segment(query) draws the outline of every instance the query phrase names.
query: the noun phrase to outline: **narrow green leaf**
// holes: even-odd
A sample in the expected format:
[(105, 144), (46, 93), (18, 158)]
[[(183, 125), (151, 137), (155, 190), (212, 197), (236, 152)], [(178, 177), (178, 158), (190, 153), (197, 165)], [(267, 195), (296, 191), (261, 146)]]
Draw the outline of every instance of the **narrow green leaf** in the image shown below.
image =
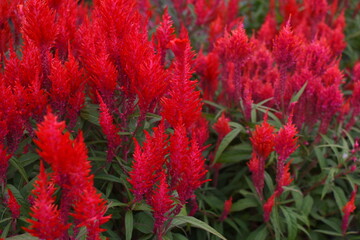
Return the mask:
[(311, 212), (314, 201), (310, 195), (307, 195), (303, 200), (302, 210), (306, 217), (307, 216), (311, 213), (309, 212)]
[(121, 183), (123, 182), (120, 179), (120, 178), (117, 177), (109, 174), (99, 174), (101, 175), (97, 175), (96, 174), (95, 179), (103, 180), (112, 182)]
[(334, 236), (342, 237), (343, 235), (341, 233), (329, 231), (327, 230), (316, 229), (318, 230), (315, 230), (315, 232), (323, 233), (324, 234)]
[(263, 225), (259, 227), (248, 236), (246, 240), (266, 240), (267, 236), (268, 236), (268, 232), (266, 227), (267, 226)]
[(25, 170), (20, 164), (16, 158), (12, 157), (9, 161), (12, 166), (19, 171), (20, 175), (23, 177), (27, 184), (29, 182), (27, 174)]
[(176, 216), (172, 221), (170, 229), (174, 227), (179, 227), (185, 224), (188, 224), (192, 226), (197, 228), (202, 229), (220, 238), (221, 239), (225, 240), (227, 239), (223, 236), (217, 231), (206, 223), (195, 218), (190, 216)]
[(5, 238), (8, 234), (11, 226), (11, 221), (4, 227), (6, 228), (2, 229), (2, 231), (1, 238)]
[(308, 83), (307, 80), (305, 83), (299, 91), (292, 97), (290, 102), (293, 103), (293, 102), (297, 102), (303, 93)]
[(18, 235), (8, 238), (5, 239), (7, 240), (38, 240), (38, 238), (34, 237), (27, 233), (19, 235)]
[(287, 227), (288, 235), (288, 240), (295, 240), (297, 236), (297, 228), (298, 230), (297, 218), (293, 211), (289, 208), (285, 207), (281, 207), (282, 212), (285, 218)]
[(334, 186), (333, 191), (334, 197), (340, 212), (342, 212), (343, 207), (344, 207), (347, 202), (347, 199), (343, 190), (339, 187)]
[(231, 210), (231, 212), (236, 212), (241, 211), (248, 208), (257, 207), (258, 205), (257, 201), (256, 201), (253, 199), (247, 198), (243, 198), (245, 199), (241, 199), (233, 203)]
[(221, 155), (224, 151), (238, 134), (239, 134), (241, 130), (239, 128), (235, 128), (225, 136), (223, 140), (221, 142), (216, 153), (214, 160), (213, 165), (218, 161)]
[(132, 211), (127, 211), (125, 215), (125, 224), (126, 236), (126, 240), (130, 240), (132, 239), (133, 225), (134, 227), (133, 220), (133, 215)]
[(330, 190), (333, 186), (334, 177), (336, 169), (335, 168), (331, 168), (333, 169), (330, 169), (325, 183), (323, 188), (321, 196), (321, 201), (324, 197)]

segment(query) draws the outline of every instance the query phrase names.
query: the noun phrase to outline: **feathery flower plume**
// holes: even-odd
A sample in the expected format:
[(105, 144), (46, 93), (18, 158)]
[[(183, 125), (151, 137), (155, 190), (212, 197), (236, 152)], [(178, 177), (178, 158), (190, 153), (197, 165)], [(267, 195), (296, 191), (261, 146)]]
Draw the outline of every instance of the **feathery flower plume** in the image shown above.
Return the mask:
[(213, 128), (216, 132), (220, 141), (231, 131), (230, 124), (229, 126), (230, 119), (226, 117), (224, 111), (218, 119), (217, 122), (213, 124)]
[(163, 226), (169, 216), (167, 215), (174, 205), (174, 201), (170, 198), (169, 189), (166, 178), (166, 174), (163, 170), (160, 174), (159, 179), (159, 183), (157, 184), (157, 188), (153, 189), (153, 190), (148, 201), (149, 205), (152, 207), (153, 211), (153, 215), (155, 220), (154, 227), (154, 232), (157, 234), (158, 240), (161, 240), (164, 233), (163, 230), (164, 232)]
[(165, 131), (164, 123), (162, 122), (159, 126), (154, 128), (152, 135), (145, 131), (145, 140), (142, 147), (139, 144), (135, 139), (134, 161), (133, 162), (132, 171), (129, 173), (130, 177), (128, 180), (132, 186), (132, 191), (135, 196), (135, 201), (140, 201), (144, 195), (148, 195), (152, 190), (153, 187), (158, 180), (158, 174), (161, 173), (164, 164), (166, 160), (165, 157), (168, 153), (167, 145), (168, 145), (167, 135)]
[(252, 143), (253, 149), (252, 159), (248, 163), (248, 167), (252, 174), (252, 179), (255, 187), (258, 194), (261, 199), (263, 198), (264, 179), (265, 169), (265, 162), (269, 155), (274, 150), (275, 140), (274, 127), (267, 123), (267, 113), (264, 117), (264, 121), (261, 125), (257, 125), (252, 133), (252, 137), (250, 139)]
[[(90, 173), (91, 166), (88, 160), (86, 147), (81, 131), (74, 140), (70, 139), (70, 132), (62, 133), (65, 129), (65, 122), (58, 122), (56, 116), (50, 112), (44, 117), (44, 121), (38, 125), (38, 129), (36, 132), (38, 139), (34, 141), (39, 148), (39, 155), (50, 165), (53, 170), (53, 179), (61, 188), (62, 194), (60, 204), (60, 216), (63, 226), (69, 221), (69, 215), (72, 208), (74, 209), (78, 226), (86, 226), (88, 231), (88, 237), (92, 239), (99, 239), (99, 235), (101, 231), (100, 225), (108, 220), (108, 217), (104, 217), (106, 210), (105, 201), (100, 198), (100, 195), (96, 194), (96, 190), (94, 187), (93, 177)], [(67, 238), (67, 232), (64, 232), (63, 238)], [(87, 218), (90, 214), (91, 218)]]
[(285, 165), (285, 161), (298, 147), (297, 143), (298, 137), (296, 137), (297, 131), (295, 127), (292, 122), (292, 116), (290, 116), (287, 123), (278, 133), (275, 139), (275, 150), (278, 155), (277, 164), (277, 174), (276, 172), (277, 191), (280, 196), (283, 190), (282, 187), (288, 185), (291, 181), (288, 174), (289, 164), (290, 166), (291, 160), (288, 164), (286, 169)]
[(273, 207), (275, 203), (275, 199), (277, 194), (276, 190), (266, 202), (263, 206), (264, 216), (264, 221), (267, 222), (270, 220), (270, 215), (272, 211)]
[(116, 154), (116, 150), (119, 145), (120, 145), (121, 141), (121, 139), (118, 133), (120, 130), (113, 122), (113, 118), (111, 114), (110, 113), (109, 109), (102, 99), (100, 95), (98, 93), (98, 97), (100, 104), (100, 113), (99, 122), (108, 142), (107, 157), (107, 163), (110, 163), (112, 159)]
[(229, 199), (224, 202), (224, 206), (223, 211), (220, 217), (220, 221), (224, 221), (228, 216), (231, 211), (231, 209), (233, 201), (232, 197), (232, 195)]
[(262, 124), (256, 126), (254, 131), (252, 132), (252, 136), (250, 139), (252, 143), (253, 147), (253, 151), (258, 155), (258, 157), (264, 160), (267, 158), (274, 149), (275, 144), (275, 140), (274, 127), (270, 125), (267, 121), (267, 113), (264, 117), (264, 120)]
[(65, 234), (63, 233), (71, 226), (68, 224), (64, 224), (60, 217), (60, 213), (57, 207), (54, 203), (56, 198), (52, 197), (56, 190), (53, 182), (48, 180), (48, 174), (46, 173), (42, 162), (40, 162), (40, 171), (37, 181), (36, 179), (34, 186), (36, 187), (32, 190), (32, 194), (36, 197), (32, 206), (30, 216), (34, 219), (26, 219), (30, 224), (29, 228), (24, 228), (24, 230), (28, 232), (32, 235), (41, 239), (50, 240), (57, 239)]
[(191, 49), (189, 39), (176, 39), (171, 42), (171, 48), (175, 55), (175, 61), (173, 62), (171, 80), (172, 86), (169, 92), (169, 96), (162, 98), (162, 104), (163, 108), (162, 115), (174, 128), (178, 125), (179, 119), (183, 124), (187, 130), (197, 119), (201, 118), (201, 111), (202, 105), (200, 97), (200, 92), (195, 90), (196, 82), (190, 80), (192, 72), (191, 67), (193, 63), (192, 59), (194, 55)]
[(8, 155), (3, 145), (1, 143), (0, 146), (0, 186), (2, 190), (5, 186), (6, 180), (6, 175), (9, 164), (9, 160), (11, 156), (12, 155)]
[(343, 216), (342, 225), (342, 231), (343, 235), (345, 235), (349, 224), (349, 218), (351, 213), (355, 211), (356, 207), (355, 205), (355, 201), (357, 190), (357, 186), (356, 186), (351, 195), (350, 199), (343, 208), (342, 210), (344, 214)]
[(12, 215), (11, 215), (13, 219), (16, 219), (20, 217), (20, 207), (21, 207), (17, 200), (10, 189), (8, 189), (8, 193), (7, 206), (9, 208)]

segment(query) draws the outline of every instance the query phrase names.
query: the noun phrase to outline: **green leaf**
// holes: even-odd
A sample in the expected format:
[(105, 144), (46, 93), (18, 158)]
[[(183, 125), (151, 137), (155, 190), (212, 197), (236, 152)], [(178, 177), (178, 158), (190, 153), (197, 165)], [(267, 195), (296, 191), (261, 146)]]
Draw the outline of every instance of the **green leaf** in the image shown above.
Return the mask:
[(331, 169), (330, 169), (329, 173), (326, 179), (326, 181), (323, 188), (321, 197), (321, 201), (324, 197), (329, 191), (333, 186), (332, 187), (334, 179), (335, 171), (337, 171), (337, 169), (333, 168)]
[(248, 236), (246, 240), (266, 240), (267, 236), (268, 236), (268, 232), (266, 227), (267, 226), (263, 225), (261, 226), (254, 231)]
[(287, 227), (288, 235), (288, 240), (295, 240), (297, 236), (297, 228), (298, 230), (297, 218), (294, 212), (289, 208), (285, 207), (281, 207), (282, 212), (285, 217)]
[(206, 223), (195, 218), (190, 216), (176, 216), (173, 220), (171, 224), (170, 229), (174, 227), (178, 227), (185, 224), (188, 224), (192, 226), (197, 228), (202, 229), (220, 238), (221, 239), (225, 240), (227, 239), (223, 236), (213, 228)]
[(347, 201), (346, 197), (343, 190), (340, 188), (335, 186), (333, 189), (333, 192), (335, 200), (340, 211), (341, 213), (343, 208), (346, 205)]
[(121, 182), (120, 178), (117, 177), (109, 174), (99, 174), (101, 175), (97, 175), (96, 174), (95, 179), (109, 181), (111, 182), (122, 183), (122, 180)]
[(27, 233), (19, 235), (18, 235), (8, 238), (5, 239), (7, 240), (40, 240), (36, 237), (34, 237)]
[(309, 212), (311, 212), (314, 201), (310, 195), (307, 195), (303, 200), (302, 210), (306, 217), (307, 216), (311, 213)]
[(302, 87), (291, 99), (290, 103), (297, 102), (303, 93), (308, 83), (307, 80), (304, 85)]
[(318, 230), (315, 230), (315, 232), (323, 233), (324, 234), (334, 236), (342, 237), (343, 235), (341, 233), (329, 231), (327, 230), (316, 229)]
[(9, 161), (12, 166), (18, 170), (20, 174), (24, 179), (26, 182), (27, 183), (29, 182), (27, 174), (24, 168), (20, 164), (16, 158), (12, 157)]
[(150, 214), (144, 212), (140, 212), (134, 216), (134, 228), (145, 234), (149, 234), (153, 232), (154, 220)]
[(245, 198), (243, 199), (241, 199), (233, 203), (231, 210), (231, 212), (236, 212), (241, 211), (248, 208), (257, 207), (258, 205), (257, 201), (255, 199)]
[(132, 211), (127, 211), (125, 215), (125, 224), (126, 236), (126, 240), (130, 240), (132, 239), (133, 225), (134, 227), (133, 220), (133, 215)]
[(217, 151), (212, 165), (214, 165), (218, 160), (223, 152), (229, 145), (233, 140), (240, 132), (241, 130), (239, 128), (235, 128), (224, 137), (219, 146)]
[(4, 227), (6, 228), (2, 229), (2, 231), (1, 238), (5, 238), (8, 234), (11, 226), (11, 221)]

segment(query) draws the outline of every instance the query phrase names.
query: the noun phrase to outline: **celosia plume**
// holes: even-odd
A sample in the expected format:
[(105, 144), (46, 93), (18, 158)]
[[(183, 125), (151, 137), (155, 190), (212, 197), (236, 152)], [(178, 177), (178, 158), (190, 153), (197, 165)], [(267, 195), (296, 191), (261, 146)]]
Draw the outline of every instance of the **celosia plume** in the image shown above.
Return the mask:
[(164, 164), (166, 160), (165, 157), (168, 153), (168, 139), (167, 141), (168, 136), (165, 132), (164, 124), (162, 122), (159, 126), (153, 129), (153, 133), (151, 136), (148, 132), (144, 132), (146, 137), (142, 147), (139, 144), (135, 139), (134, 161), (133, 162), (132, 171), (129, 173), (130, 177), (128, 180), (132, 186), (132, 191), (135, 196), (135, 201), (140, 201), (144, 195), (151, 193), (153, 187), (158, 180), (158, 176), (161, 172)]
[(32, 235), (41, 239), (50, 240), (59, 238), (64, 235), (64, 232), (71, 226), (68, 224), (64, 224), (61, 219), (59, 210), (55, 204), (55, 199), (53, 196), (56, 190), (53, 182), (48, 180), (48, 174), (46, 173), (42, 161), (40, 164), (40, 172), (36, 181), (34, 185), (35, 187), (32, 191), (32, 193), (35, 197), (34, 203), (32, 204), (30, 216), (34, 219), (26, 219), (30, 224), (29, 228), (24, 228), (24, 230), (28, 232)]
[(10, 189), (8, 189), (8, 192), (7, 207), (10, 209), (11, 215), (13, 219), (16, 219), (20, 217), (20, 209), (21, 207), (17, 200)]
[(357, 192), (357, 186), (355, 186), (355, 188), (353, 191), (349, 200), (343, 208), (342, 210), (344, 214), (343, 216), (342, 223), (342, 231), (343, 235), (345, 235), (348, 228), (349, 222), (349, 220), (350, 214), (354, 212), (356, 208), (355, 204), (355, 200)]
[(161, 240), (164, 233), (163, 230), (163, 226), (165, 222), (169, 217), (168, 215), (170, 210), (174, 207), (174, 202), (171, 198), (170, 193), (169, 195), (170, 190), (167, 183), (166, 174), (163, 172), (161, 172), (159, 178), (159, 182), (156, 187), (152, 192), (148, 200), (149, 205), (151, 206), (154, 212), (153, 215), (155, 219), (154, 228), (154, 233), (156, 233), (158, 238), (158, 240)]

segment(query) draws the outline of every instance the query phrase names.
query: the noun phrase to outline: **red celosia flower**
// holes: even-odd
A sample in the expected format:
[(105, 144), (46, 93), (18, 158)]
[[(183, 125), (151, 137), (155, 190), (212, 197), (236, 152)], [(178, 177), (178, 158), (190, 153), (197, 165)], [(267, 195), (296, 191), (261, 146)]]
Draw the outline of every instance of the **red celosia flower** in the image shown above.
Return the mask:
[(225, 32), (225, 36), (217, 41), (216, 45), (216, 49), (221, 59), (235, 63), (237, 67), (241, 67), (244, 63), (250, 56), (251, 52), (253, 49), (252, 43), (250, 42), (243, 26), (243, 24), (239, 24), (239, 27), (231, 32), (231, 35), (229, 32)]
[[(101, 228), (101, 225), (108, 221), (111, 216), (104, 216), (107, 210), (106, 200), (102, 199), (100, 193), (97, 193), (96, 189), (90, 184), (85, 190), (84, 188), (79, 196), (78, 200), (74, 203), (73, 207), (75, 212), (71, 215), (79, 222), (78, 227), (86, 226), (87, 230), (87, 239), (92, 240), (100, 240), (100, 233), (106, 230)], [(93, 182), (93, 176), (91, 176), (89, 182)]]
[(278, 158), (285, 161), (298, 147), (297, 143), (298, 137), (296, 137), (297, 133), (297, 128), (293, 125), (292, 121), (292, 117), (290, 117), (286, 125), (281, 129), (280, 129), (275, 138), (275, 145), (274, 145), (276, 153), (278, 154)]
[(292, 161), (291, 159), (285, 166), (283, 171), (283, 175), (281, 177), (280, 182), (276, 183), (278, 184), (276, 188), (277, 197), (279, 197), (283, 191), (283, 187), (288, 186), (293, 180), (289, 171), (290, 169), (290, 165)]
[(10, 210), (13, 219), (16, 219), (20, 217), (20, 207), (21, 207), (17, 200), (10, 189), (8, 189), (8, 193), (7, 206)]
[(173, 26), (173, 20), (172, 22), (171, 17), (168, 13), (168, 11), (167, 7), (166, 7), (162, 16), (162, 22), (161, 22), (159, 27), (157, 28), (152, 41), (156, 42), (157, 47), (156, 47), (158, 52), (160, 53), (161, 59), (161, 63), (164, 65), (165, 62), (166, 50), (169, 49), (169, 44), (175, 37), (174, 32), (175, 34), (175, 30)]
[(227, 217), (230, 212), (231, 212), (232, 202), (233, 204), (232, 200), (233, 202), (232, 195), (229, 199), (224, 202), (224, 206), (223, 211), (220, 218), (220, 221), (224, 221)]
[(135, 196), (135, 201), (138, 201), (142, 199), (143, 195), (146, 195), (150, 193), (154, 185), (158, 179), (158, 175), (162, 170), (163, 166), (165, 162), (165, 157), (168, 153), (167, 144), (168, 146), (167, 135), (165, 132), (164, 124), (162, 122), (159, 126), (153, 129), (153, 133), (151, 136), (148, 132), (144, 132), (146, 137), (142, 147), (141, 148), (139, 144), (135, 139), (135, 146), (133, 166), (132, 171), (129, 173), (130, 177), (128, 180), (132, 186), (132, 191)]
[(147, 41), (147, 34), (134, 32), (123, 40), (124, 47), (120, 51), (122, 59), (126, 59), (126, 63), (123, 68), (130, 80), (130, 89), (137, 95), (139, 100), (138, 104), (143, 114), (154, 109), (155, 105), (164, 94), (168, 86), (168, 74), (161, 63), (161, 56), (155, 53), (151, 43)]
[(263, 197), (264, 180), (265, 174), (265, 158), (259, 158), (258, 155), (253, 153), (252, 156), (252, 157), (248, 163), (247, 164), (251, 173), (252, 173), (252, 180), (256, 190), (261, 200)]
[(173, 62), (171, 80), (172, 85), (169, 92), (169, 96), (162, 99), (162, 104), (163, 108), (162, 115), (174, 128), (180, 121), (186, 126), (184, 127), (189, 128), (197, 119), (201, 117), (201, 111), (202, 105), (200, 97), (200, 92), (195, 90), (195, 86), (196, 82), (190, 80), (192, 72), (191, 67), (193, 63), (193, 53), (191, 50), (189, 39), (175, 39), (172, 43), (172, 48), (171, 48), (175, 55), (175, 61)]
[(266, 202), (263, 206), (264, 214), (264, 221), (267, 222), (270, 220), (270, 215), (272, 211), (273, 207), (275, 203), (275, 199), (277, 194), (275, 191), (271, 196)]
[(37, 180), (35, 182), (35, 187), (32, 192), (35, 196), (34, 202), (31, 208), (30, 216), (36, 220), (28, 219), (26, 220), (31, 224), (29, 228), (24, 228), (24, 230), (28, 232), (32, 235), (41, 239), (50, 240), (56, 239), (62, 236), (67, 229), (69, 228), (69, 224), (64, 224), (60, 217), (60, 213), (58, 209), (54, 203), (55, 201), (53, 195), (56, 190), (53, 182), (48, 180), (48, 176), (45, 171), (42, 161), (40, 164), (40, 173)]
[(195, 190), (201, 186), (204, 182), (209, 181), (204, 179), (205, 175), (207, 171), (204, 166), (205, 160), (202, 155), (201, 150), (197, 142), (194, 138), (190, 141), (186, 134), (186, 130), (184, 125), (180, 125), (175, 128), (174, 134), (170, 137), (170, 156), (169, 171), (171, 178), (171, 188), (177, 191), (181, 202), (183, 205), (190, 198), (191, 198)]
[(257, 125), (252, 133), (252, 137), (250, 139), (252, 143), (253, 147), (253, 151), (257, 154), (259, 158), (266, 159), (274, 149), (275, 142), (274, 127), (267, 123), (267, 115), (265, 115), (263, 123), (261, 125)]
[(298, 137), (296, 137), (297, 132), (296, 128), (292, 123), (292, 117), (291, 115), (287, 123), (278, 133), (275, 139), (275, 150), (278, 155), (277, 163), (277, 167), (276, 180), (277, 184), (278, 194), (282, 194), (282, 186), (286, 186), (292, 181), (288, 172), (291, 161), (285, 166), (285, 161), (298, 147), (297, 143)]
[(343, 208), (342, 210), (344, 214), (343, 216), (342, 225), (342, 231), (345, 236), (349, 223), (349, 218), (351, 213), (355, 211), (356, 207), (355, 205), (355, 201), (357, 190), (357, 186), (356, 186), (351, 195), (350, 199)]
[(116, 150), (120, 144), (121, 143), (121, 139), (118, 133), (120, 130), (113, 122), (113, 118), (111, 114), (110, 113), (109, 109), (104, 102), (99, 94), (98, 93), (98, 97), (100, 104), (100, 113), (99, 122), (108, 142), (107, 157), (107, 162), (110, 163), (112, 159), (115, 155), (116, 154)]
[(225, 116), (224, 111), (221, 116), (218, 119), (216, 123), (214, 123), (213, 128), (217, 133), (220, 140), (220, 141), (231, 131), (230, 124), (229, 126), (230, 119)]
[(203, 91), (203, 95), (204, 99), (211, 100), (213, 100), (215, 96), (215, 93), (218, 87), (219, 66), (220, 64), (218, 55), (212, 52), (205, 56), (200, 52), (197, 56), (195, 70), (196, 68), (196, 73), (200, 75), (200, 84)]
[(170, 217), (167, 215), (171, 209), (173, 208), (174, 202), (170, 197), (169, 192), (169, 188), (167, 182), (165, 173), (162, 171), (160, 174), (159, 178), (159, 182), (157, 186), (152, 192), (150, 197), (148, 200), (148, 204), (152, 207), (153, 211), (153, 215), (155, 220), (154, 227), (154, 231), (157, 235), (158, 239), (161, 240), (164, 232), (163, 225), (168, 218)]
[[(62, 193), (62, 197), (60, 205), (60, 217), (64, 225), (67, 222), (72, 205), (75, 204), (74, 208), (76, 213), (76, 218), (80, 220), (77, 224), (86, 226), (89, 231), (95, 231), (99, 230), (100, 223), (104, 223), (109, 218), (101, 216), (105, 213), (104, 207), (104, 203), (96, 193), (93, 183), (93, 175), (89, 175), (91, 166), (88, 160), (86, 147), (81, 131), (74, 140), (70, 139), (69, 132), (63, 133), (65, 126), (65, 122), (57, 122), (57, 118), (50, 112), (44, 117), (44, 121), (38, 125), (38, 129), (36, 132), (38, 139), (34, 141), (40, 149), (39, 154), (51, 167), (54, 171), (53, 176), (54, 181), (61, 187)], [(86, 214), (92, 214), (92, 218), (86, 220), (91, 222), (81, 222), (85, 221), (81, 214), (85, 214), (85, 205), (89, 211)], [(87, 190), (87, 197), (92, 199), (90, 202), (84, 199), (83, 190)], [(93, 236), (97, 236), (98, 233), (92, 232)], [(94, 211), (98, 211), (95, 216)]]
[(3, 145), (1, 143), (0, 146), (0, 187), (5, 187), (6, 179), (6, 175), (9, 164), (9, 162), (8, 162), (11, 156), (12, 155), (8, 155)]
[(24, 19), (22, 27), (23, 32), (23, 36), (27, 41), (32, 40), (38, 47), (48, 49), (54, 43), (57, 33), (57, 26), (55, 23), (55, 15), (49, 8), (46, 1), (40, 0), (30, 0), (25, 3), (23, 10), (24, 12)]

